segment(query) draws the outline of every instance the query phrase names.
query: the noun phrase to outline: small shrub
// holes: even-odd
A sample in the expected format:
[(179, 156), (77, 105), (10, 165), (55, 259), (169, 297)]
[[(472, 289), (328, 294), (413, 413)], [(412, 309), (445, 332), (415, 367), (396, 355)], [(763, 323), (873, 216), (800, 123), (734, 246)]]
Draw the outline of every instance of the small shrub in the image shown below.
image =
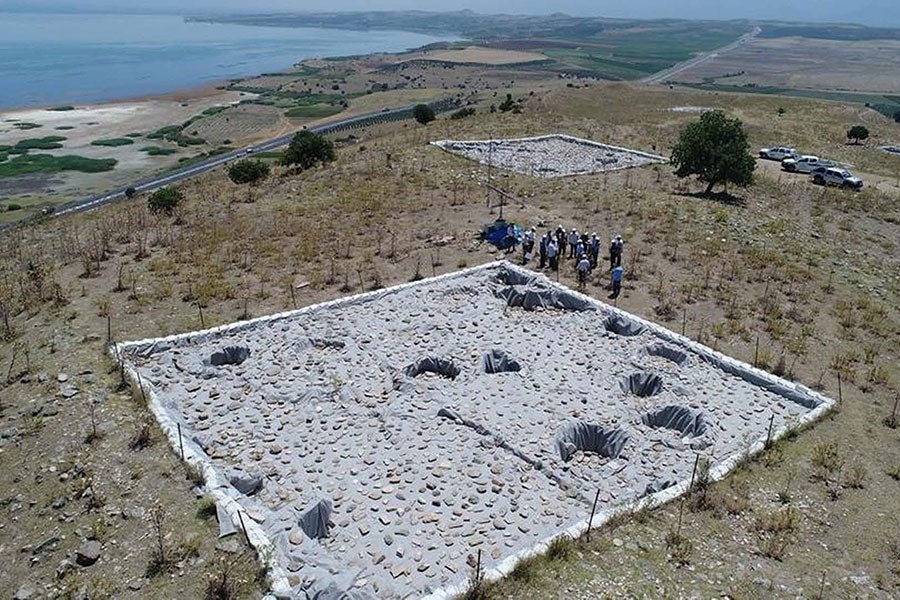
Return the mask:
[(196, 486), (200, 487), (205, 485), (205, 478), (202, 469), (190, 463), (186, 462), (184, 463), (186, 479)]
[(887, 470), (887, 475), (896, 481), (900, 482), (900, 464), (895, 464)]
[(867, 476), (867, 470), (861, 464), (854, 464), (843, 474), (843, 485), (845, 488), (858, 489), (862, 489), (864, 486), (864, 482)]
[(138, 428), (129, 442), (129, 448), (134, 451), (139, 451), (152, 445), (152, 432), (151, 425), (148, 421), (144, 421)]
[(190, 535), (182, 540), (180, 547), (180, 553), (183, 558), (191, 558), (199, 556), (202, 545), (202, 537), (195, 535)]
[(569, 536), (564, 534), (553, 539), (548, 548), (546, 555), (549, 560), (564, 560), (571, 554), (574, 547), (574, 540)]
[(183, 199), (183, 195), (177, 188), (165, 187), (154, 192), (148, 199), (148, 208), (153, 214), (164, 213), (170, 216)]
[(206, 495), (198, 500), (196, 510), (196, 517), (203, 519), (207, 519), (213, 517), (217, 514), (216, 503), (212, 496)]
[(798, 528), (801, 515), (796, 508), (789, 506), (763, 515), (758, 518), (757, 525), (757, 530), (767, 533), (794, 533)]
[(838, 445), (832, 442), (819, 444), (814, 447), (811, 461), (813, 469), (812, 479), (826, 481), (834, 474), (840, 471), (844, 462), (840, 455)]
[(693, 551), (693, 544), (688, 538), (674, 531), (670, 531), (666, 536), (665, 540), (670, 560), (678, 566), (681, 567), (689, 564), (691, 555)]
[(465, 107), (451, 114), (450, 117), (451, 120), (457, 120), (465, 118), (472, 116), (476, 114), (475, 108), (469, 107)]
[(788, 547), (792, 541), (789, 535), (781, 534), (769, 534), (763, 533), (758, 536), (758, 550), (761, 556), (780, 561), (784, 558)]

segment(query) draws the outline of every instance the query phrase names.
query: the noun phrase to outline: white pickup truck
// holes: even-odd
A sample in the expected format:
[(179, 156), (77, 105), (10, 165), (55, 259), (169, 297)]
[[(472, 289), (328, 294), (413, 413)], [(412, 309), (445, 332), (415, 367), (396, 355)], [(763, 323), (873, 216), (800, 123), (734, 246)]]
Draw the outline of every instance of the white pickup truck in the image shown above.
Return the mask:
[(796, 149), (791, 147), (774, 147), (772, 148), (762, 148), (759, 152), (760, 159), (761, 158), (781, 161), (786, 158), (794, 158), (798, 156)]
[(782, 161), (781, 165), (783, 170), (790, 172), (809, 173), (818, 168), (836, 166), (833, 161), (821, 159), (819, 157), (811, 155), (805, 155), (798, 158), (787, 158)]
[(859, 190), (863, 187), (863, 182), (860, 178), (853, 176), (850, 172), (840, 168), (825, 168), (817, 169), (811, 175), (811, 179), (814, 183), (825, 186), (830, 185)]

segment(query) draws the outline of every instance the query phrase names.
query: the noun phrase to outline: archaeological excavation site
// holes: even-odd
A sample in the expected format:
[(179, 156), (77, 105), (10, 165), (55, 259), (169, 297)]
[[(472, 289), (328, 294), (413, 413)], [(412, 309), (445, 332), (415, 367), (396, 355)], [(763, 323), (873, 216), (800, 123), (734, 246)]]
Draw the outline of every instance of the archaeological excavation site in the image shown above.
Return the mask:
[(549, 178), (591, 174), (667, 162), (664, 157), (636, 150), (603, 144), (593, 141), (562, 134), (555, 134), (536, 137), (463, 141), (455, 140), (440, 140), (431, 143), (448, 152), (486, 165), (536, 177)]
[(506, 575), (520, 559), (543, 551), (557, 535), (578, 535), (620, 512), (665, 502), (685, 492), (699, 456), (709, 460), (711, 478), (720, 478), (748, 453), (824, 413), (834, 402), (822, 395), (729, 358), (674, 333), (503, 261), (268, 317), (177, 336), (118, 344), (114, 349), (133, 384), (146, 395), (175, 452), (204, 473), (207, 492), (216, 499), (222, 535), (245, 535), (269, 564), (272, 589), (278, 596), (327, 598), (451, 598), (464, 590), (478, 558), (488, 580)]

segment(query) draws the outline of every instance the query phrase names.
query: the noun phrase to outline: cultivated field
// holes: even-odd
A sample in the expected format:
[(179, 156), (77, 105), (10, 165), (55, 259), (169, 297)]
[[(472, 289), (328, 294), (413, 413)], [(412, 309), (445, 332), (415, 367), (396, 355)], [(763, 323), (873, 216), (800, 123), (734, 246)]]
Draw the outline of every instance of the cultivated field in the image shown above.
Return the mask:
[[(896, 597), (900, 588), (899, 529), (900, 434), (890, 416), (897, 393), (900, 328), (896, 298), (900, 295), (898, 158), (876, 148), (900, 140), (900, 125), (872, 110), (838, 103), (613, 85), (530, 90), (522, 85), (522, 113), (490, 113), (491, 94), (476, 103), (477, 115), (459, 120), (441, 119), (424, 127), (401, 121), (355, 132), (333, 165), (300, 173), (280, 168), (250, 195), (219, 171), (185, 184), (186, 205), (171, 217), (150, 216), (141, 199), (13, 232), (1, 249), (0, 328), (5, 385), (0, 394), (4, 427), (0, 442), (0, 484), (3, 488), (0, 581), (12, 592), (29, 585), (50, 597), (87, 588), (92, 597), (139, 598), (201, 597), (209, 575), (219, 578), (233, 562), (246, 598), (259, 594), (240, 536), (220, 541), (196, 471), (186, 470), (152, 423), (140, 391), (119, 389), (119, 373), (105, 353), (108, 329), (113, 340), (155, 337), (215, 326), (491, 261), (501, 255), (477, 241), (475, 233), (496, 216), (497, 197), (486, 192), (487, 168), (428, 146), (435, 139), (478, 139), (564, 133), (622, 147), (651, 148), (667, 156), (681, 127), (698, 116), (669, 110), (679, 106), (719, 106), (744, 121), (754, 146), (789, 143), (851, 164), (868, 182), (861, 194), (814, 187), (805, 178), (760, 165), (754, 186), (712, 199), (695, 196), (701, 185), (676, 179), (665, 164), (555, 180), (494, 171), (492, 182), (516, 198), (504, 207), (504, 216), (540, 230), (558, 225), (625, 237), (626, 284), (617, 306), (726, 353), (824, 392), (841, 403), (824, 421), (779, 443), (717, 485), (700, 480), (686, 501), (616, 521), (586, 539), (557, 543), (547, 557), (529, 562), (500, 584), (478, 590), (485, 597), (522, 598), (670, 597)], [(100, 542), (100, 558), (89, 568), (70, 565), (87, 539)], [(845, 129), (856, 122), (868, 125), (873, 137), (868, 146), (846, 146)], [(607, 296), (608, 273), (595, 270), (583, 291), (598, 298)], [(565, 260), (558, 279), (574, 287), (573, 263)], [(592, 340), (576, 340), (589, 355)]]
[(765, 87), (862, 92), (900, 93), (900, 40), (840, 41), (789, 37), (771, 39), (759, 38), (734, 50), (679, 73), (673, 78), (680, 82)]

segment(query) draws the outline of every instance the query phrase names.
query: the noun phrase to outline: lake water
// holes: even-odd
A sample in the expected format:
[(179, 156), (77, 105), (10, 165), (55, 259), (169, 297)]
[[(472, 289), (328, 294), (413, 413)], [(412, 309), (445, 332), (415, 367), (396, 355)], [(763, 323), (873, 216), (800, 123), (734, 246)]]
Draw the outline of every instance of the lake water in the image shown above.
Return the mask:
[(154, 15), (38, 14), (0, 13), (0, 108), (93, 102), (164, 93), (199, 87), (224, 80), (288, 68), (302, 59), (400, 51), (447, 39), (413, 33), (392, 31), (353, 31), (304, 28), (277, 28), (186, 22), (182, 17)]

